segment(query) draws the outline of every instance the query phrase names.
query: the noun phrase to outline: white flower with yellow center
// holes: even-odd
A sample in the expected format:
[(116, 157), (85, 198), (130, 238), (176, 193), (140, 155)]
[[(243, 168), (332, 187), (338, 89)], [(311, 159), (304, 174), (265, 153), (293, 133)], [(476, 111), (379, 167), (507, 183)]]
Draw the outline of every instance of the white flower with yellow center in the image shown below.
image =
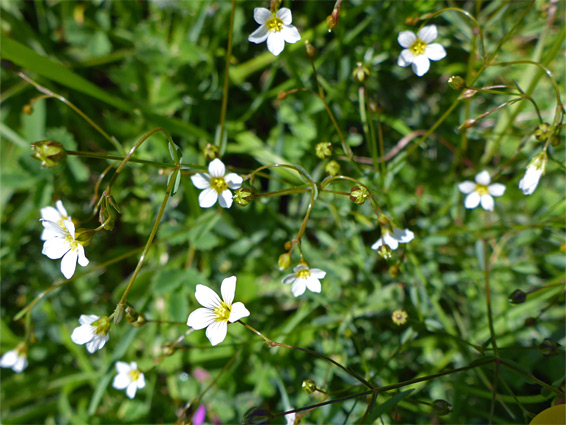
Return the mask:
[(237, 278), (233, 276), (223, 280), (221, 287), (222, 301), (215, 291), (203, 285), (197, 285), (195, 296), (197, 300), (204, 308), (199, 308), (190, 314), (187, 321), (187, 325), (196, 330), (200, 330), (206, 328), (206, 335), (213, 347), (221, 342), (226, 338), (228, 322), (233, 323), (250, 314), (242, 302), (233, 303), (235, 292)]
[(528, 165), (525, 174), (519, 183), (519, 187), (523, 192), (524, 195), (531, 195), (535, 190), (538, 185), (540, 179), (544, 173), (548, 157), (545, 151), (544, 151), (539, 154), (533, 158), (533, 159)]
[(374, 243), (371, 247), (372, 250), (378, 250), (381, 246), (386, 245), (392, 250), (396, 250), (400, 243), (408, 243), (414, 239), (414, 233), (408, 229), (400, 229), (396, 228), (392, 231), (386, 228), (382, 228), (382, 234), (380, 239)]
[(218, 201), (219, 205), (224, 208), (230, 208), (233, 201), (230, 189), (234, 190), (240, 188), (243, 181), (243, 178), (234, 173), (230, 173), (225, 176), (226, 171), (225, 166), (220, 159), (215, 159), (209, 163), (209, 173), (198, 173), (190, 177), (195, 187), (203, 190), (199, 196), (199, 204), (201, 208), (210, 208)]
[(254, 20), (261, 26), (248, 37), (248, 41), (258, 44), (267, 40), (267, 48), (273, 55), (277, 56), (283, 51), (285, 42), (292, 44), (300, 40), (301, 36), (295, 26), (291, 25), (292, 19), (292, 15), (290, 9), (286, 8), (279, 9), (276, 14), (265, 8), (254, 8)]
[(118, 361), (115, 366), (118, 373), (114, 378), (112, 386), (116, 389), (121, 390), (126, 390), (126, 394), (128, 398), (133, 399), (138, 389), (141, 389), (145, 387), (145, 381), (144, 374), (138, 370), (137, 363), (132, 361), (130, 364), (124, 362)]
[(490, 185), (491, 178), (487, 171), (482, 171), (475, 176), (475, 183), (470, 181), (465, 181), (459, 184), (459, 189), (462, 193), (467, 194), (465, 201), (465, 208), (470, 209), (476, 208), (481, 203), (482, 208), (487, 211), (493, 211), (494, 205), (493, 197), (499, 197), (503, 195), (506, 189), (503, 184), (495, 183)]
[(14, 350), (7, 351), (1, 358), (0, 361), (0, 367), (5, 368), (11, 368), (15, 373), (20, 373), (28, 366), (27, 355), (27, 346), (23, 343), (17, 346)]
[(74, 329), (71, 336), (72, 341), (76, 344), (81, 345), (86, 344), (87, 352), (92, 353), (104, 347), (109, 338), (108, 333), (111, 325), (110, 320), (107, 316), (100, 317), (95, 315), (81, 315), (79, 319), (80, 326)]
[(291, 290), (294, 296), (297, 297), (303, 294), (307, 288), (312, 292), (317, 293), (321, 293), (321, 286), (320, 279), (325, 278), (326, 272), (320, 269), (314, 268), (310, 268), (304, 264), (300, 264), (293, 269), (294, 273), (285, 276), (281, 281), (285, 284), (292, 284)]
[(401, 53), (398, 59), (398, 66), (405, 67), (411, 65), (414, 73), (419, 77), (424, 75), (430, 69), (430, 60), (438, 61), (442, 59), (446, 56), (446, 52), (443, 46), (437, 43), (429, 44), (437, 38), (437, 29), (435, 25), (432, 25), (421, 28), (416, 36), (412, 31), (402, 31), (398, 37), (398, 42), (404, 49)]
[(44, 243), (42, 253), (51, 259), (57, 259), (62, 258), (61, 265), (61, 270), (66, 279), (70, 279), (73, 275), (75, 271), (77, 262), (84, 267), (89, 264), (89, 260), (86, 258), (83, 245), (75, 239), (75, 227), (71, 220), (63, 220), (63, 226), (61, 227), (53, 221), (41, 219), (42, 224), (47, 231), (48, 238)]
[[(47, 220), (56, 223), (59, 227), (64, 228), (63, 222), (66, 220), (72, 221), (66, 210), (63, 205), (62, 201), (58, 200), (55, 204), (55, 208), (50, 206), (41, 209), (40, 211), (42, 220)], [(48, 229), (44, 228), (41, 235), (41, 240), (47, 240), (53, 237), (53, 233)]]

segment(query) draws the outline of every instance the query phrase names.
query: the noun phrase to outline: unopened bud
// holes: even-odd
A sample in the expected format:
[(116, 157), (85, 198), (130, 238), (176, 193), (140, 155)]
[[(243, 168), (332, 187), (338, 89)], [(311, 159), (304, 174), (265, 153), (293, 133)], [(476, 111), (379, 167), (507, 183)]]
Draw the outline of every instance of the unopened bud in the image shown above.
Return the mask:
[(510, 303), (515, 304), (520, 304), (524, 302), (525, 302), (527, 295), (526, 293), (519, 289), (517, 289), (511, 293), (508, 298)]
[(459, 130), (462, 130), (467, 129), (471, 127), (476, 124), (477, 120), (473, 119), (467, 119), (464, 123), (460, 125)]
[(205, 146), (204, 150), (204, 154), (207, 162), (209, 162), (215, 159), (220, 157), (220, 152), (218, 147), (209, 143)]
[(293, 245), (291, 241), (287, 241), (286, 243), (285, 241), (284, 248), (285, 250), (290, 251), (292, 249)]
[(316, 392), (316, 385), (314, 381), (310, 379), (307, 379), (302, 382), (302, 389), (308, 394), (312, 394), (315, 390)]
[(27, 115), (31, 115), (33, 112), (33, 108), (31, 104), (25, 104), (22, 109), (23, 113)]
[(327, 18), (326, 22), (327, 22), (328, 31), (330, 32), (337, 27), (339, 21), (340, 13), (340, 8), (334, 8), (331, 14)]
[(433, 401), (432, 405), (433, 409), (438, 416), (443, 416), (449, 414), (452, 410), (453, 408), (451, 404), (446, 401), (441, 399), (436, 399), (438, 400)]
[(457, 90), (462, 90), (466, 88), (467, 87), (465, 81), (462, 77), (458, 76), (451, 76), (448, 80), (448, 84), (452, 89)]
[(315, 153), (318, 158), (322, 159), (329, 158), (332, 154), (332, 146), (330, 142), (319, 142), (315, 147)]
[(241, 188), (236, 190), (235, 194), (233, 197), (234, 202), (235, 202), (240, 206), (244, 207), (248, 205), (249, 203), (255, 199), (255, 197), (251, 190), (247, 188)]
[(52, 168), (56, 166), (65, 159), (67, 155), (65, 150), (61, 143), (53, 141), (46, 140), (44, 141), (36, 142), (31, 145), (33, 151), (32, 158), (33, 158), (41, 162), (42, 167)]
[(279, 256), (278, 262), (279, 270), (282, 271), (288, 267), (291, 263), (291, 258), (289, 254), (288, 253), (284, 253)]
[(367, 199), (368, 199), (370, 195), (369, 192), (367, 188), (363, 186), (355, 186), (351, 189), (350, 194), (350, 200), (355, 203), (355, 204), (360, 205), (364, 204)]
[(306, 54), (309, 59), (314, 59), (314, 58), (316, 54), (316, 50), (312, 44), (307, 40), (306, 39), (305, 44)]
[(355, 81), (359, 83), (363, 83), (369, 76), (370, 72), (369, 69), (360, 62), (358, 62), (356, 67), (353, 72), (353, 77)]
[(135, 310), (132, 306), (128, 306), (125, 311), (125, 315), (126, 319), (129, 323), (133, 323), (137, 321), (139, 314), (135, 312)]
[(146, 324), (147, 322), (144, 315), (140, 313), (138, 316), (137, 320), (133, 323), (131, 324), (136, 327), (140, 327)]
[(340, 172), (340, 166), (338, 162), (334, 160), (331, 160), (326, 164), (325, 169), (326, 173), (330, 175), (331, 176), (335, 176), (339, 174)]
[(463, 90), (459, 97), (458, 98), (459, 100), (468, 99), (472, 98), (477, 92), (477, 90), (472, 88), (468, 88), (468, 89)]
[(541, 141), (545, 141), (551, 136), (552, 132), (552, 128), (549, 124), (545, 123), (543, 123), (536, 127), (536, 128), (533, 134), (536, 140)]
[(545, 338), (539, 347), (544, 357), (550, 357), (554, 356), (558, 354), (558, 350), (560, 346), (559, 344), (548, 338)]
[(382, 258), (386, 260), (390, 259), (392, 255), (392, 251), (390, 247), (388, 245), (384, 244), (378, 248), (378, 253), (381, 257)]

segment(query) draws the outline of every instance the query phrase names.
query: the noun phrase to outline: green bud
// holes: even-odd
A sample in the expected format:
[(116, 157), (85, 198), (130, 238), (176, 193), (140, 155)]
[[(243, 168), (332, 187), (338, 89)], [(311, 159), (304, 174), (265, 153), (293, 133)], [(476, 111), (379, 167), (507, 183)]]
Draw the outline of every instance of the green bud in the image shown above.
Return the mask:
[(548, 338), (545, 338), (539, 347), (544, 357), (551, 357), (557, 355), (560, 344), (557, 343)]
[(541, 141), (545, 141), (551, 136), (552, 132), (552, 128), (549, 124), (545, 123), (543, 123), (536, 127), (535, 132), (534, 130), (533, 134), (536, 140)]
[(241, 188), (236, 190), (235, 194), (233, 197), (234, 202), (235, 202), (240, 206), (244, 207), (248, 205), (249, 203), (255, 199), (255, 197), (251, 190), (246, 188)]
[(314, 381), (310, 379), (307, 379), (302, 382), (302, 389), (308, 394), (312, 394), (317, 389)]
[(117, 215), (119, 213), (116, 202), (113, 199), (111, 195), (103, 195), (103, 197), (101, 200), (99, 210), (99, 222), (103, 225), (105, 230), (111, 231), (114, 227)]
[(443, 416), (449, 414), (452, 410), (453, 408), (451, 404), (446, 401), (441, 399), (436, 399), (438, 400), (433, 401), (432, 405), (433, 409), (438, 416)]
[(448, 79), (448, 83), (451, 88), (455, 90), (462, 90), (466, 88), (467, 87), (465, 81), (462, 77), (455, 75), (457, 76), (452, 76)]
[(332, 146), (330, 142), (319, 142), (315, 147), (315, 152), (317, 157), (321, 159), (324, 159), (329, 158), (332, 154)]
[(137, 319), (134, 323), (131, 324), (136, 327), (140, 327), (146, 324), (147, 322), (144, 315), (140, 313), (139, 312)]
[(326, 173), (330, 175), (331, 176), (335, 176), (339, 174), (340, 172), (340, 166), (338, 162), (334, 160), (331, 160), (326, 164), (325, 169)]
[(364, 204), (369, 197), (370, 196), (369, 192), (367, 188), (362, 186), (355, 186), (351, 189), (350, 194), (350, 200), (355, 203), (355, 204), (360, 205)]
[(139, 316), (139, 315), (132, 306), (128, 306), (125, 310), (125, 315), (126, 319), (129, 323), (133, 323), (136, 322)]
[(363, 66), (362, 62), (358, 62), (356, 67), (353, 72), (353, 77), (356, 82), (361, 83), (365, 82), (365, 80), (369, 77), (370, 73), (369, 69), (365, 66)]
[(520, 304), (524, 302), (525, 302), (527, 295), (526, 293), (519, 289), (517, 289), (511, 293), (508, 298), (510, 303), (513, 304)]
[(306, 54), (309, 59), (314, 59), (314, 58), (316, 54), (316, 50), (312, 44), (307, 40), (305, 42)]
[(36, 142), (31, 145), (33, 151), (32, 158), (33, 158), (41, 162), (42, 167), (52, 168), (56, 166), (60, 163), (65, 159), (67, 155), (65, 150), (61, 143), (53, 141), (46, 140), (44, 141)]
[(204, 150), (204, 154), (207, 162), (209, 162), (215, 159), (220, 157), (220, 152), (218, 147), (209, 143), (205, 146)]
[(281, 270), (281, 271), (289, 267), (291, 262), (291, 258), (290, 254), (286, 253), (280, 255), (278, 260), (279, 270)]

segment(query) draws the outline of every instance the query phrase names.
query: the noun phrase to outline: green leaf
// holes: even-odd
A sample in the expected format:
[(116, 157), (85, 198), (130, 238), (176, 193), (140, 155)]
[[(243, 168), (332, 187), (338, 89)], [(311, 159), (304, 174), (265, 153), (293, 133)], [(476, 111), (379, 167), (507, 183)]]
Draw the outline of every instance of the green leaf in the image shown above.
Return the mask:
[(382, 404), (374, 408), (372, 412), (366, 417), (365, 423), (370, 424), (375, 422), (379, 417), (388, 412), (394, 407), (402, 400), (411, 394), (415, 389), (409, 389), (411, 390), (404, 391), (397, 394)]

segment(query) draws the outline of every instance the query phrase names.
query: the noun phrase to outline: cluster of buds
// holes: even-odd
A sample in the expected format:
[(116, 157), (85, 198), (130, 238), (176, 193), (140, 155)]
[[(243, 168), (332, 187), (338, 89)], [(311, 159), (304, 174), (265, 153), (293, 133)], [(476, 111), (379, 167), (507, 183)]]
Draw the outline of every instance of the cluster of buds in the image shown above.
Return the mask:
[(61, 143), (48, 140), (36, 142), (31, 145), (33, 151), (32, 158), (33, 158), (41, 162), (42, 167), (47, 168), (52, 168), (56, 166), (60, 163), (66, 158), (67, 154), (64, 148)]

